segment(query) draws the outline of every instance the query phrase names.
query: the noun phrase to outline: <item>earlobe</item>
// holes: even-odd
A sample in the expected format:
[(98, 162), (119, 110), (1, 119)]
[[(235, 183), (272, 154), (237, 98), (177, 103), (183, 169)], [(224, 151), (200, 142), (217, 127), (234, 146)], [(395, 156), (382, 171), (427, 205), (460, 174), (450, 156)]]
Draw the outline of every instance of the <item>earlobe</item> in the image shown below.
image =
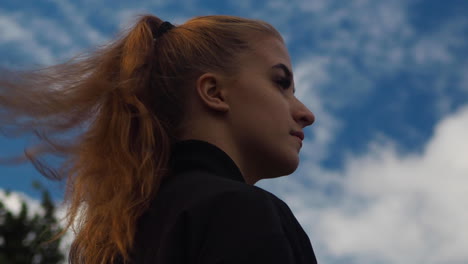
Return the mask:
[(219, 111), (225, 112), (229, 110), (229, 106), (226, 101), (225, 95), (226, 91), (223, 86), (220, 76), (216, 74), (212, 73), (205, 73), (199, 77), (196, 84), (197, 95), (198, 95), (202, 103), (209, 108), (214, 110)]

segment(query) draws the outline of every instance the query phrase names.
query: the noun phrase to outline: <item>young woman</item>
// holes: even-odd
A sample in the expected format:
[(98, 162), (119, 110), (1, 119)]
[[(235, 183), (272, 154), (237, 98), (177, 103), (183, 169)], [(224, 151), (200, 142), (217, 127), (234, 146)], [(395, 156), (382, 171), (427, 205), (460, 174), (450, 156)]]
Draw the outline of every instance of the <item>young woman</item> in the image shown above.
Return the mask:
[[(287, 205), (274, 195), (254, 185), (258, 180), (288, 175), (297, 170), (304, 128), (314, 123), (314, 115), (296, 98), (290, 58), (281, 35), (270, 25), (262, 21), (230, 16), (198, 16), (177, 27), (152, 15), (145, 15), (130, 29), (105, 46), (61, 64), (33, 71), (19, 72), (2, 71), (0, 79), (0, 112), (3, 128), (15, 133), (34, 131), (42, 143), (26, 150), (25, 155), (46, 177), (67, 180), (66, 200), (68, 204), (68, 228), (76, 227), (76, 236), (69, 254), (70, 263), (308, 263), (317, 263), (310, 240)], [(66, 159), (57, 170), (38, 159), (47, 154), (60, 155)]]

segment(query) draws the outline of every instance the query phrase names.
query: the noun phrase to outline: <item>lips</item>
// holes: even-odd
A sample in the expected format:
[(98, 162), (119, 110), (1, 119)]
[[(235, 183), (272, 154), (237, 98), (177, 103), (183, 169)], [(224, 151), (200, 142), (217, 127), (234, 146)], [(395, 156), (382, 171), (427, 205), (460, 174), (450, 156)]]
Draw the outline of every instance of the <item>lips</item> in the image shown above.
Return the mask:
[(294, 131), (290, 133), (292, 134), (291, 135), (297, 136), (297, 137), (301, 139), (301, 142), (304, 138), (304, 133), (300, 131)]

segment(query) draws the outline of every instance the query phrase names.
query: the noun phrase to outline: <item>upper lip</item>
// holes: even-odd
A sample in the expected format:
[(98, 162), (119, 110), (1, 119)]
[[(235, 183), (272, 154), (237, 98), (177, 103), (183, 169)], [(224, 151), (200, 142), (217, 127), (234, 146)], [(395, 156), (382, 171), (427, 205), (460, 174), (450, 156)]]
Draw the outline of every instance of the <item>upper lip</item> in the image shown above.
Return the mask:
[(304, 139), (304, 133), (301, 131), (295, 131), (291, 132), (291, 134), (298, 137), (302, 140)]

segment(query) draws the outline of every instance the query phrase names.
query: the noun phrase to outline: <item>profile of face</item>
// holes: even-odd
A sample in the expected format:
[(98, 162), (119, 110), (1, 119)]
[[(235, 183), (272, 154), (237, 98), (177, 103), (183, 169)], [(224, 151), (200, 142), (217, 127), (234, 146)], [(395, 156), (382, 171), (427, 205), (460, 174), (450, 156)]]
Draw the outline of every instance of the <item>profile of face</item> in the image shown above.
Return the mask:
[(247, 183), (252, 184), (262, 179), (279, 177), (293, 173), (299, 165), (299, 154), (301, 147), (301, 141), (298, 137), (291, 135), (291, 131), (301, 131), (314, 122), (315, 118), (312, 112), (300, 101), (294, 95), (295, 90), (291, 63), (289, 55), (283, 41), (274, 37), (265, 37), (252, 44), (253, 50), (239, 56), (239, 72), (234, 76), (222, 76), (210, 73), (200, 76), (197, 82), (198, 101), (203, 107), (206, 118), (203, 127), (199, 127), (199, 137), (215, 144), (225, 151), (239, 167)]

